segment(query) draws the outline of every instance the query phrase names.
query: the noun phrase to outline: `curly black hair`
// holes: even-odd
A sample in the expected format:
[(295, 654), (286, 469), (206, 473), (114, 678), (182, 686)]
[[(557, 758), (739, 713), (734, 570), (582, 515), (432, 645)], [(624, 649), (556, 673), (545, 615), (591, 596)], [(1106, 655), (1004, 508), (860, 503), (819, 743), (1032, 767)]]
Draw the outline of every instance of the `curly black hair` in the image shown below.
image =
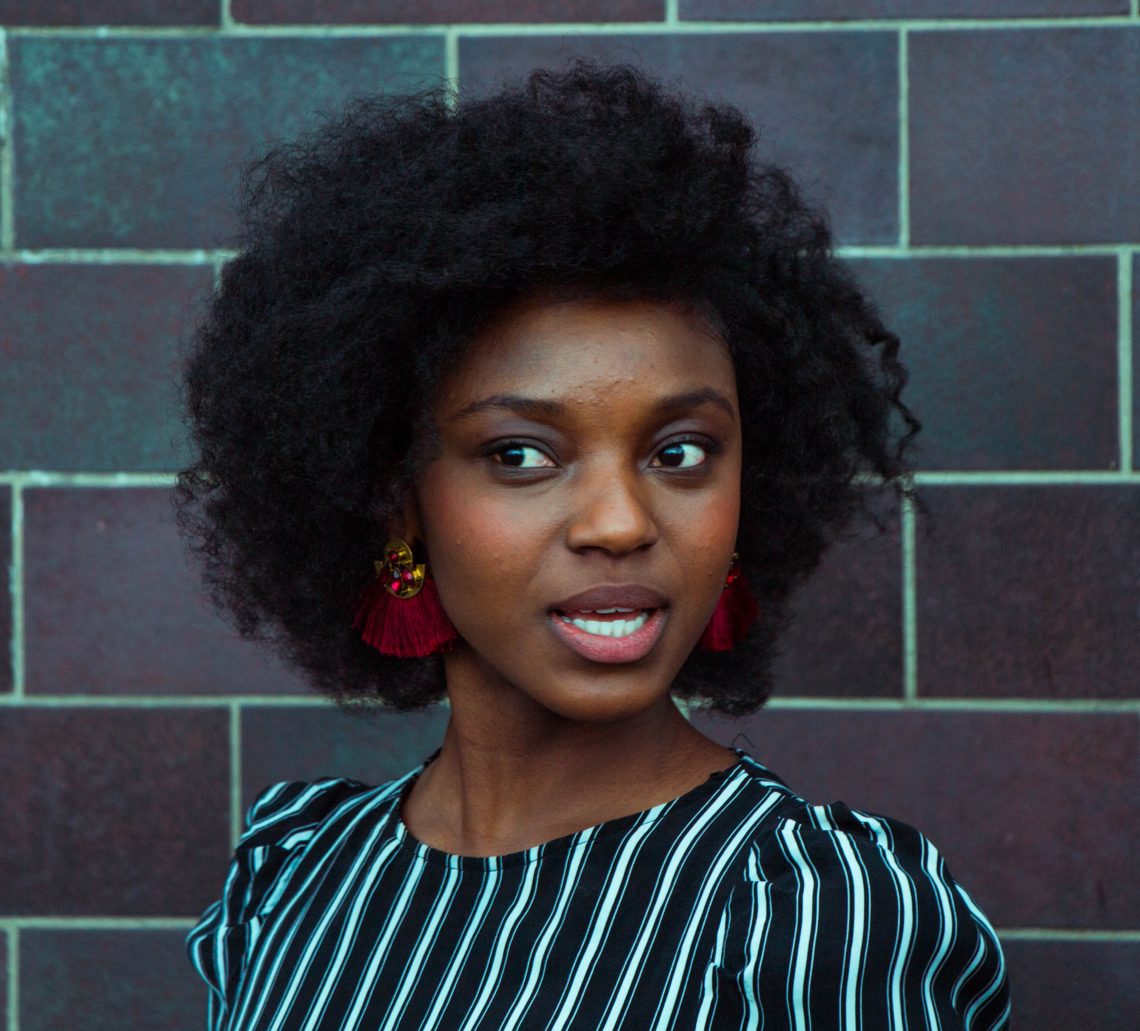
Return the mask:
[(540, 289), (560, 296), (639, 299), (675, 304), (706, 315), (729, 346), (735, 363), (744, 443), (739, 554), (762, 613), (745, 640), (730, 652), (693, 651), (672, 688), (677, 696), (733, 717), (753, 712), (768, 699), (779, 639), (790, 621), (788, 598), (859, 513), (885, 529), (870, 500), (877, 491), (916, 497), (904, 452), (921, 425), (899, 398), (908, 374), (897, 358), (899, 344), (833, 250), (826, 217), (807, 204), (786, 172), (755, 160), (757, 132), (737, 108), (700, 100), (633, 67), (577, 59), (561, 70), (536, 70), (481, 97), (461, 98), (443, 84), (411, 94), (360, 98), (308, 136), (275, 147), (245, 170), (238, 246), (184, 356), (182, 397), (197, 459), (176, 476), (175, 515), (213, 599), (244, 637), (272, 641), (314, 687), (352, 708), (362, 700), (399, 712), (426, 708), (447, 696), (441, 659), (389, 659), (363, 643), (352, 624), (356, 604), (433, 439), (427, 411), (437, 385), (484, 323), (512, 301)]

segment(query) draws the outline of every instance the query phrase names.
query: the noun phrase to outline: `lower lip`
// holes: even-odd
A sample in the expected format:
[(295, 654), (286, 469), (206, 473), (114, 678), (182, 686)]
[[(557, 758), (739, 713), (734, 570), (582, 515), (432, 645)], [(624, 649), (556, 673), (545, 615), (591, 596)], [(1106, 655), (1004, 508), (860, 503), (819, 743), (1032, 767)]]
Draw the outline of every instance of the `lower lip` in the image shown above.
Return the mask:
[(620, 638), (615, 638), (592, 634), (566, 621), (556, 611), (550, 615), (555, 633), (574, 651), (585, 658), (595, 662), (612, 663), (632, 662), (642, 658), (653, 648), (664, 626), (664, 609), (657, 608), (638, 631)]

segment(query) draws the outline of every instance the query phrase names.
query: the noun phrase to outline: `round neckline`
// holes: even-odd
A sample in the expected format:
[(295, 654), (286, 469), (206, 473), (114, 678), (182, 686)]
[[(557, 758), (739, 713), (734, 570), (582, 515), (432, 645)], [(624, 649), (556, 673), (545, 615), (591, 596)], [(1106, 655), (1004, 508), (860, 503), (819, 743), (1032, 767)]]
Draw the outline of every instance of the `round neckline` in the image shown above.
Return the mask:
[(679, 807), (687, 807), (708, 798), (731, 776), (745, 767), (747, 753), (735, 746), (727, 749), (737, 756), (736, 762), (725, 768), (714, 771), (702, 782), (681, 795), (643, 810), (611, 819), (518, 851), (492, 856), (474, 856), (448, 852), (420, 841), (405, 824), (402, 815), (402, 806), (422, 771), (441, 754), (442, 745), (410, 772), (396, 798), (389, 815), (389, 834), (403, 851), (425, 863), (456, 868), (490, 870), (526, 864), (547, 856), (567, 851), (602, 836), (608, 837), (623, 834), (635, 825), (654, 822)]

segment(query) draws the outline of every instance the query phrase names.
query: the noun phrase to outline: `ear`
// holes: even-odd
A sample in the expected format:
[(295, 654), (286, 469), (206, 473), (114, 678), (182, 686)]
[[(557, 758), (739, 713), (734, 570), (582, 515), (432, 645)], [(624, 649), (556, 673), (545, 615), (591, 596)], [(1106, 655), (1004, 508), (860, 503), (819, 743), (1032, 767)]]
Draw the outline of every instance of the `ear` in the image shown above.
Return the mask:
[(422, 520), (420, 516), (418, 501), (413, 492), (409, 490), (400, 514), (394, 523), (389, 529), (389, 535), (398, 537), (408, 543), (413, 549), (419, 561), (419, 554), (423, 547), (422, 528)]

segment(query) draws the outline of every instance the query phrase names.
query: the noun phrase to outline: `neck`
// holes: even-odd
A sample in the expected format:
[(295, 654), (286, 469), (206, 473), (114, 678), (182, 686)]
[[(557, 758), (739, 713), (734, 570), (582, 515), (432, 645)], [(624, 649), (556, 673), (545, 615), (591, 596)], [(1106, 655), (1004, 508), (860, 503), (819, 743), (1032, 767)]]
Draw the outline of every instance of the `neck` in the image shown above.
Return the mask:
[(403, 818), (416, 838), (457, 854), (495, 855), (515, 851), (665, 802), (697, 786), (713, 772), (731, 766), (736, 756), (692, 727), (667, 694), (645, 710), (617, 720), (590, 723), (564, 718), (527, 699), (505, 697), (449, 675), (450, 717), (438, 758), (425, 769), (405, 803)]

